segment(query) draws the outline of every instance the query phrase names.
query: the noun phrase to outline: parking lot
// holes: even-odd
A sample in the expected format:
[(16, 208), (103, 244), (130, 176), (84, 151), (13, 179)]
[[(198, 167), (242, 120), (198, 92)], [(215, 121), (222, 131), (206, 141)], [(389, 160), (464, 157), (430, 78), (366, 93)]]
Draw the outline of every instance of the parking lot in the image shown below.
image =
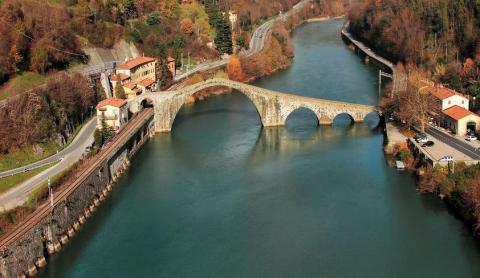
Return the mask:
[(431, 136), (428, 136), (428, 140), (434, 142), (434, 145), (430, 147), (422, 147), (423, 143), (418, 143), (413, 139), (410, 140), (414, 145), (433, 161), (439, 161), (443, 157), (448, 155), (452, 156), (455, 161), (470, 161), (475, 159), (461, 151), (435, 138)]

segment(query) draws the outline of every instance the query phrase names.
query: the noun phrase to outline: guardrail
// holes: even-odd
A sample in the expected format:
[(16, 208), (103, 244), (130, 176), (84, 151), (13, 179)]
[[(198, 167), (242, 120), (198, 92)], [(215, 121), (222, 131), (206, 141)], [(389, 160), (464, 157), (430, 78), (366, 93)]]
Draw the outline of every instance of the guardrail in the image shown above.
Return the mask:
[(42, 220), (49, 215), (60, 204), (64, 203), (64, 200), (70, 196), (88, 177), (100, 167), (102, 163), (112, 157), (125, 143), (138, 130), (137, 126), (141, 126), (153, 116), (153, 108), (146, 108), (129, 123), (131, 124), (124, 129), (103, 149), (98, 153), (96, 159), (84, 170), (83, 170), (73, 182), (56, 194), (52, 209), (49, 201), (46, 201), (37, 208), (30, 216), (23, 220), (21, 224), (12, 231), (0, 239), (0, 252), (6, 249), (11, 244), (30, 230)]

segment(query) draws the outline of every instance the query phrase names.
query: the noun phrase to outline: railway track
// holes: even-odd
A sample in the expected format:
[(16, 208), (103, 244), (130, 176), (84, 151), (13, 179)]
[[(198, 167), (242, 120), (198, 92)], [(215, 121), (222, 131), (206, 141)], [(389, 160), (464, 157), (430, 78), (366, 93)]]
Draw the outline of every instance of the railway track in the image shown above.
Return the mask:
[(12, 231), (0, 239), (0, 252), (2, 252), (23, 235), (29, 231), (53, 211), (56, 207), (67, 199), (91, 174), (94, 171), (107, 159), (109, 159), (124, 145), (126, 141), (130, 139), (133, 134), (138, 131), (138, 126), (141, 126), (153, 116), (153, 108), (146, 108), (135, 117), (130, 122), (112, 141), (108, 143), (106, 147), (100, 151), (93, 163), (78, 175), (74, 182), (63, 189), (54, 196), (53, 210), (51, 207), (49, 201), (46, 201), (35, 210), (30, 216), (23, 220), (21, 224)]

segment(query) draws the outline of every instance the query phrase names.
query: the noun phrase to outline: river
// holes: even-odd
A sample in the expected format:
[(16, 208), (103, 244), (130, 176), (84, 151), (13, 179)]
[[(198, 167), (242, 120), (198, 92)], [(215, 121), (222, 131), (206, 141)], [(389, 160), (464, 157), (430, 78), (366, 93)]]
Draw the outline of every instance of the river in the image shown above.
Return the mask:
[[(40, 277), (480, 277), (480, 248), (467, 227), (449, 213), (442, 202), (432, 197), (418, 195), (415, 190), (415, 180), (410, 173), (397, 171), (386, 164), (382, 149), (383, 135), (368, 124), (347, 125), (347, 118), (338, 117), (333, 127), (316, 127), (313, 114), (300, 110), (287, 120), (287, 127), (262, 129), (260, 119), (252, 103), (239, 92), (213, 98), (183, 108), (176, 120), (171, 134), (158, 134), (142, 148), (108, 199), (61, 253), (50, 258), (47, 268), (40, 273)], [(296, 58), (291, 68), (253, 83), (261, 87), (308, 96), (370, 104), (378, 104), (377, 70), (363, 64), (360, 58), (346, 48), (339, 36), (342, 21), (324, 21), (301, 26), (293, 34)]]

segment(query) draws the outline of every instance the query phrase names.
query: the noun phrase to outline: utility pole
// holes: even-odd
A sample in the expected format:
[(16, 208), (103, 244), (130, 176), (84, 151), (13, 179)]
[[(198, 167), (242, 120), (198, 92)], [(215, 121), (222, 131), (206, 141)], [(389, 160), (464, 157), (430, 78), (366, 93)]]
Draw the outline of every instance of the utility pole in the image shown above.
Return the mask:
[(183, 50), (181, 53), (181, 70), (183, 73), (184, 69), (183, 56)]
[(381, 94), (382, 78), (382, 72), (383, 71), (379, 70), (379, 83), (378, 81), (379, 85), (378, 91), (379, 93), (379, 98), (381, 98)]
[(381, 98), (382, 81), (382, 77), (386, 77), (392, 79), (393, 81), (393, 75), (391, 74), (387, 74), (389, 73), (383, 72), (380, 68), (379, 73), (379, 98)]
[(54, 205), (53, 198), (53, 191), (51, 185), (51, 180), (49, 176), (48, 179), (48, 187), (50, 198), (50, 205), (53, 210)]

